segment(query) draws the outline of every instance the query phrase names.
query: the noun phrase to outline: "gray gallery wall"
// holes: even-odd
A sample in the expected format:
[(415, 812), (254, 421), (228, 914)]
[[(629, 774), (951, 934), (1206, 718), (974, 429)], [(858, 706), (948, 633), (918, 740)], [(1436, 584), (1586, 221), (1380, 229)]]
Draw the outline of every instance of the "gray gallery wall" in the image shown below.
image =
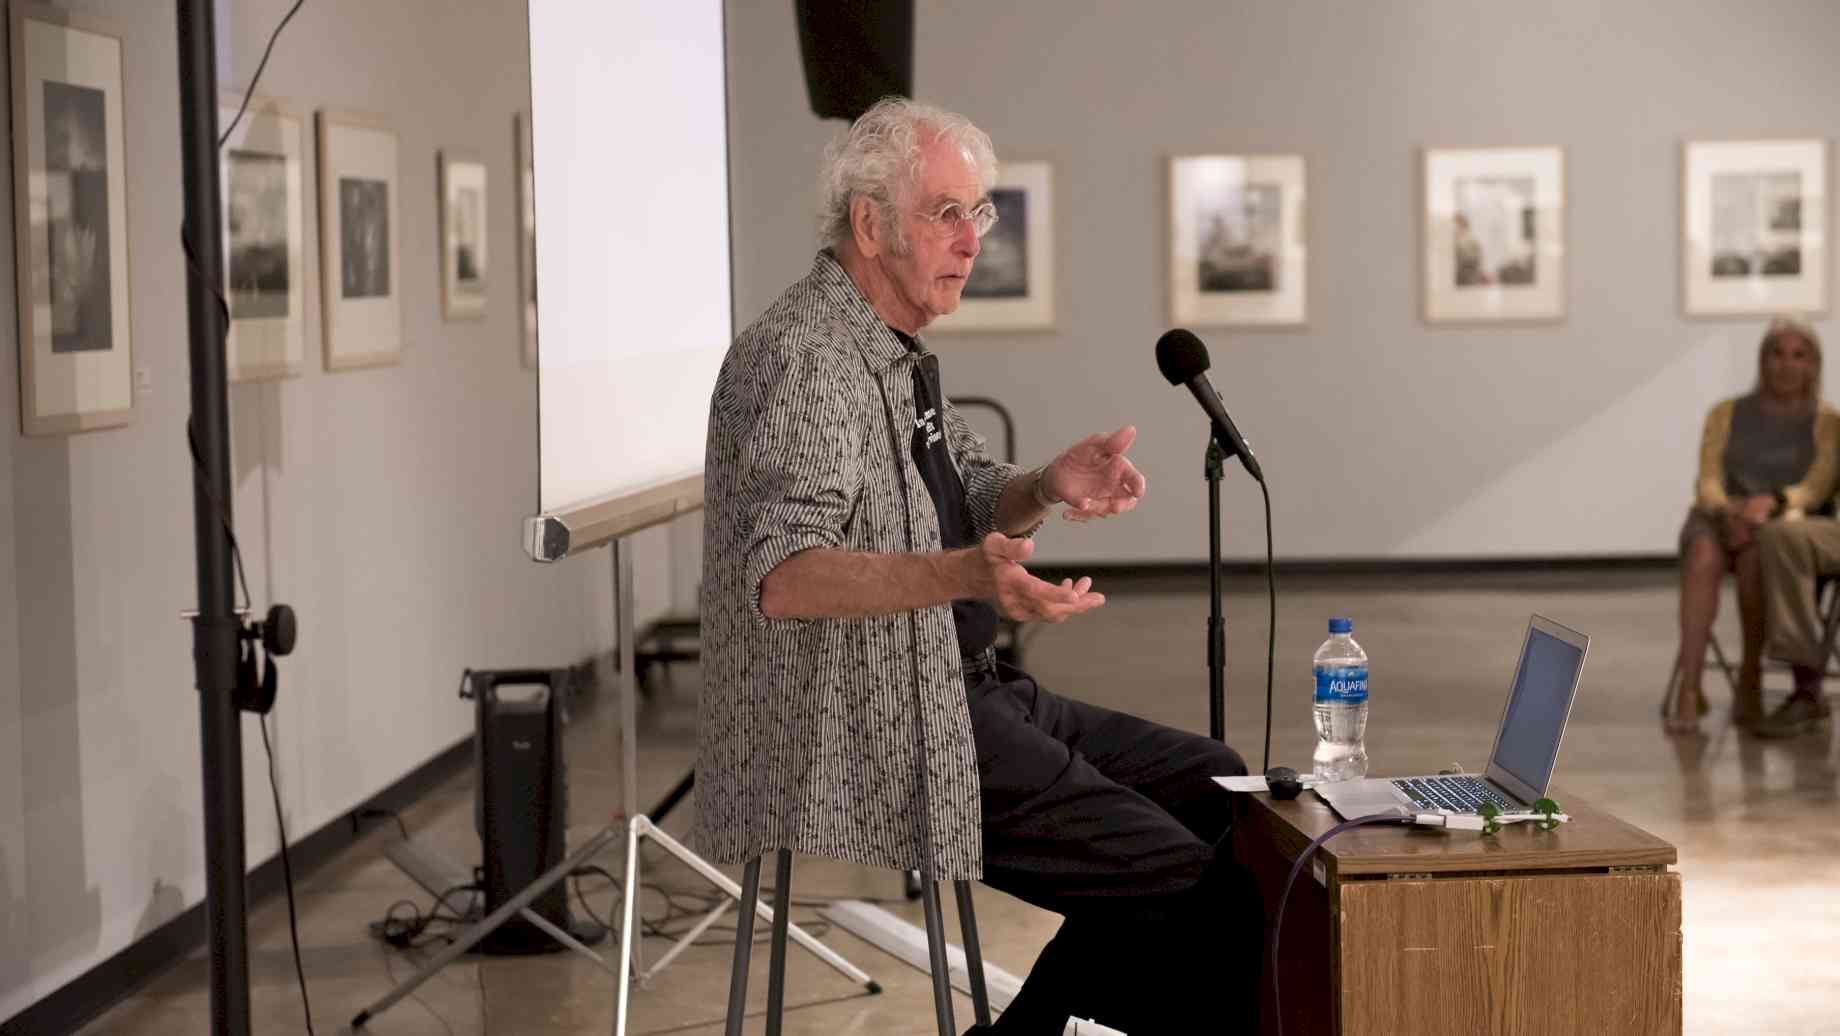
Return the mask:
[[(1270, 476), (1279, 557), (1425, 558), (1661, 554), (1670, 552), (1689, 493), (1701, 420), (1709, 404), (1750, 384), (1762, 319), (1690, 320), (1681, 315), (1678, 281), (1679, 149), (1684, 138), (1831, 137), (1840, 125), (1840, 7), (1816, 0), (1748, 5), (1675, 0), (1533, 4), (1465, 0), (1088, 2), (922, 3), (916, 19), (916, 94), (968, 114), (992, 134), (1000, 155), (1053, 162), (1058, 293), (1054, 332), (933, 336), (949, 391), (992, 393), (1016, 411), (1025, 460), (1037, 461), (1086, 434), (1134, 422), (1151, 496), (1128, 518), (1045, 537), (1038, 557), (1058, 561), (1193, 561), (1205, 557), (1204, 426), (1189, 396), (1157, 376), (1151, 346), (1167, 327), (1167, 159), (1184, 153), (1300, 153), (1306, 160), (1310, 311), (1305, 328), (1279, 331), (1197, 329), (1212, 352), (1215, 382)], [(1568, 316), (1556, 325), (1430, 328), (1418, 320), (1418, 148), (1496, 145), (1564, 146), (1568, 181)], [(810, 265), (816, 156), (837, 122), (819, 122), (806, 107), (790, 4), (728, 4), (737, 313), (743, 326)], [(1250, 480), (1236, 473), (1225, 492), (1227, 554), (1248, 559), (1263, 553), (1259, 495)], [(1815, 326), (1833, 344), (1834, 321)]]
[[(611, 645), (612, 603), (606, 551), (550, 567), (531, 564), (519, 549), (518, 524), (537, 505), (535, 378), (517, 359), (512, 114), (529, 106), (525, 5), (519, 0), (453, 4), (440, 0), (315, 0), (303, 7), (279, 41), (260, 88), (306, 115), (306, 366), (300, 378), (231, 388), (236, 524), (256, 605), (285, 600), (300, 611), (300, 649), (282, 665), (282, 696), (273, 718), (283, 808), (292, 837), (320, 827), (472, 732), (473, 711), (454, 694), (463, 667), (568, 666)], [(123, 39), (134, 363), (149, 378), (130, 427), (48, 439), (19, 436), (16, 311), (10, 286), (0, 309), (0, 558), (0, 1022), (204, 897), (198, 717), (188, 628), (178, 614), (196, 601), (190, 473), (183, 431), (188, 398), (175, 14), (171, 1), (100, 0), (68, 7), (114, 23)], [(310, 114), (319, 107), (379, 112), (399, 130), (404, 354), (396, 367), (328, 374), (321, 359), (315, 148)], [(472, 150), (489, 168), (490, 312), (483, 322), (443, 322), (438, 305), (436, 151)], [(288, 0), (237, 0), (228, 20), (229, 87), (244, 86)], [(258, 727), (244, 721), (249, 863), (270, 859), (278, 845)], [(639, 537), (640, 618), (670, 604), (669, 531)], [(13, 284), (13, 249), (0, 249), (0, 283)], [(11, 243), (10, 204), (0, 219)], [(10, 160), (0, 176), (11, 198)]]

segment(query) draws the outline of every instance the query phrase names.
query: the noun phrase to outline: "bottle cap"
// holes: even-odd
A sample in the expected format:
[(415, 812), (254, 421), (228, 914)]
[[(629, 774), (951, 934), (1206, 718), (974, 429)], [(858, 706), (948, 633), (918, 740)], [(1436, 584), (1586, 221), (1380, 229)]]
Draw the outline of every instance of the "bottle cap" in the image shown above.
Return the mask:
[(1331, 634), (1342, 634), (1351, 633), (1353, 629), (1352, 619), (1345, 617), (1335, 617), (1328, 620), (1328, 629)]

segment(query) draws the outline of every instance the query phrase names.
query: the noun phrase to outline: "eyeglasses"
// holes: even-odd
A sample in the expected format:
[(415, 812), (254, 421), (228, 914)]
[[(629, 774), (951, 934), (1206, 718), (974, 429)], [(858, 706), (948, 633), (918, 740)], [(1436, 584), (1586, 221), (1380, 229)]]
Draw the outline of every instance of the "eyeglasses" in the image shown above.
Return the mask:
[(967, 211), (959, 202), (948, 202), (933, 213), (918, 213), (931, 227), (936, 236), (943, 239), (957, 236), (964, 225), (969, 224), (977, 237), (982, 238), (998, 222), (998, 214), (992, 201), (983, 201)]

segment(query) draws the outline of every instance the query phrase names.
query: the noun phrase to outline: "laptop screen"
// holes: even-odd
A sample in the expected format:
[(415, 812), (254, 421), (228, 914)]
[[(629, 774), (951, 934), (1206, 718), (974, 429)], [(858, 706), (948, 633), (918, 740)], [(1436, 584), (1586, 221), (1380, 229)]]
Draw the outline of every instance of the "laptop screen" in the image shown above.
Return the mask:
[(1492, 763), (1542, 794), (1551, 776), (1585, 651), (1535, 626), (1530, 628)]

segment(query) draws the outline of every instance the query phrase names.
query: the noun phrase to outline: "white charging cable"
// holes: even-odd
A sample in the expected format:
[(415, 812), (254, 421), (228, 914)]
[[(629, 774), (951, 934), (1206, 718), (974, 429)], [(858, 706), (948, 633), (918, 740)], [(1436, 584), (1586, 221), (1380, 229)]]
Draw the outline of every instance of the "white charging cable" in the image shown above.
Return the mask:
[[(1485, 825), (1485, 818), (1479, 814), (1461, 814), (1431, 812), (1414, 814), (1409, 821), (1418, 826), (1438, 827), (1453, 830), (1482, 831)], [(1514, 823), (1544, 821), (1549, 819), (1548, 814), (1536, 812), (1505, 812), (1497, 815), (1495, 819), (1502, 825)], [(1550, 820), (1557, 823), (1564, 823), (1570, 820), (1569, 814), (1555, 813), (1550, 816)]]

